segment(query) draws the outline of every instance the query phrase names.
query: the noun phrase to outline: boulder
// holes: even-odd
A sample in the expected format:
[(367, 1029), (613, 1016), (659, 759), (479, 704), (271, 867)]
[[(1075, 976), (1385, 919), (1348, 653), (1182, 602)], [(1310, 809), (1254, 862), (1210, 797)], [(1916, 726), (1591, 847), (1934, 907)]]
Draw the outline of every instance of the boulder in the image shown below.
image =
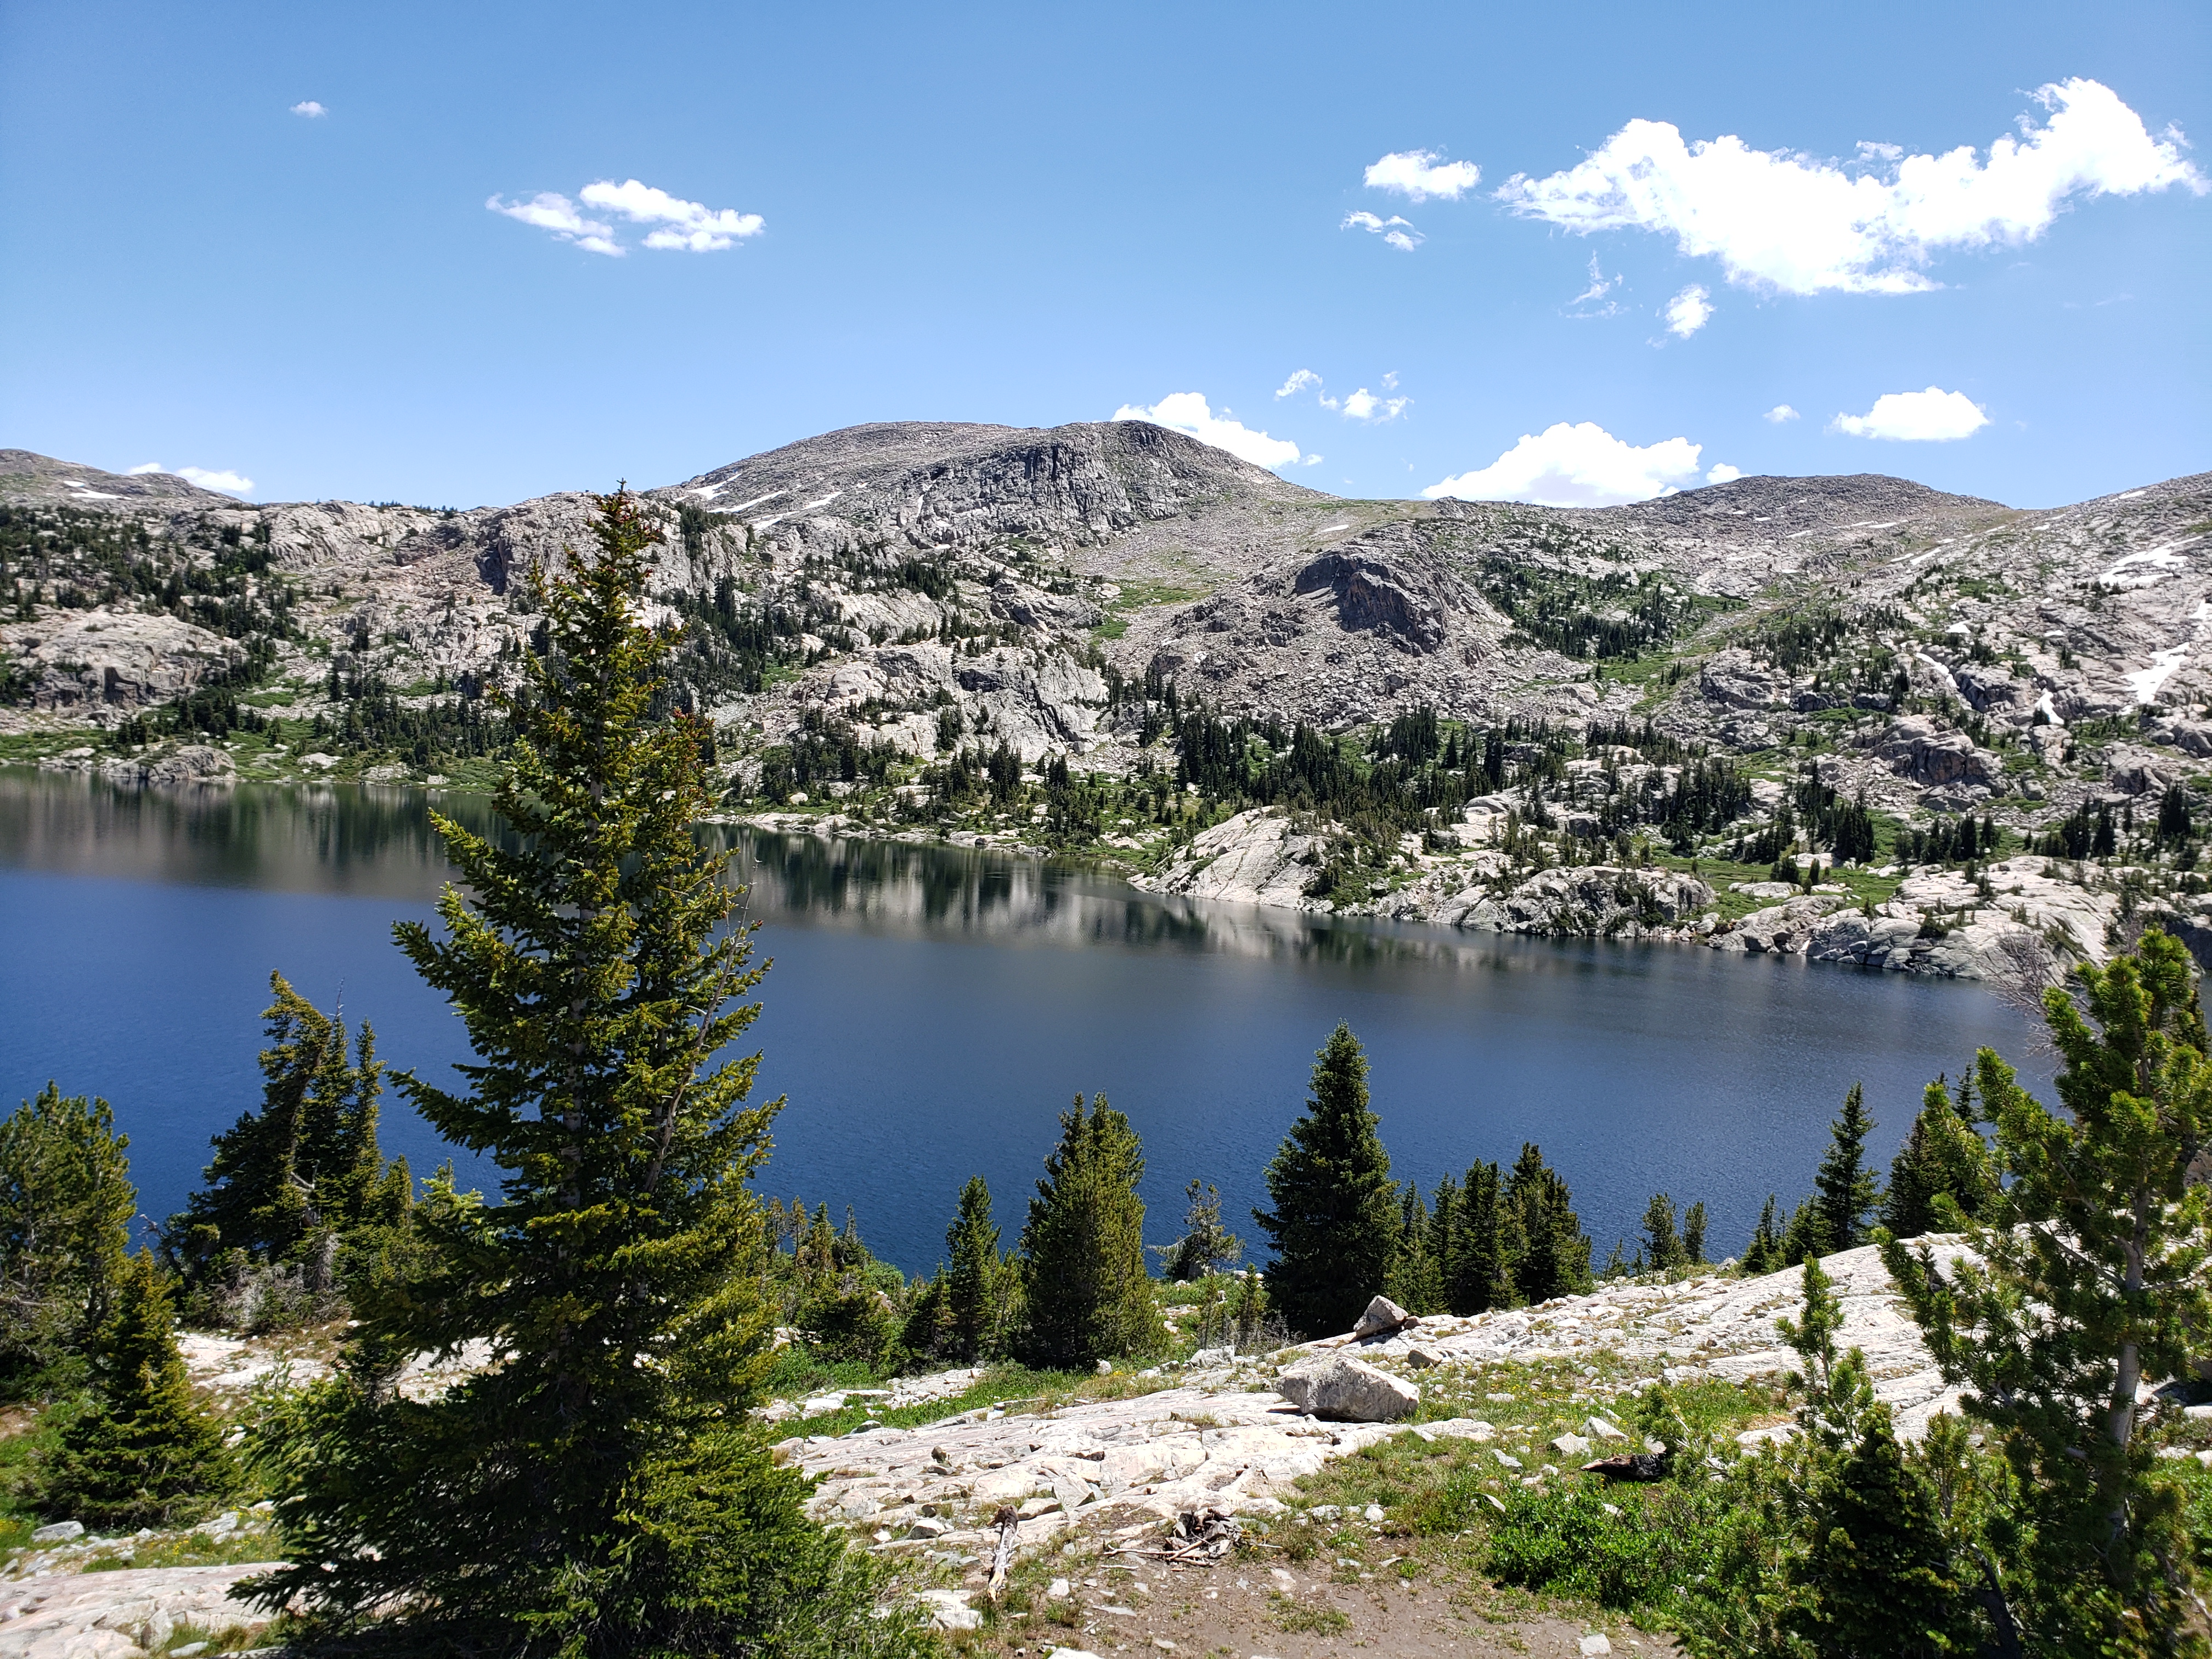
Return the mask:
[(965, 1594), (957, 1590), (940, 1589), (921, 1591), (915, 1598), (928, 1613), (930, 1628), (944, 1632), (961, 1632), (979, 1630), (982, 1622), (982, 1613), (969, 1605)]
[(1419, 1389), (1365, 1363), (1336, 1354), (1283, 1375), (1278, 1381), (1278, 1391), (1299, 1411), (1317, 1417), (1358, 1422), (1395, 1421), (1411, 1414), (1419, 1403)]
[(1354, 1326), (1352, 1334), (1358, 1340), (1388, 1334), (1417, 1322), (1417, 1318), (1386, 1297), (1379, 1294), (1373, 1297)]

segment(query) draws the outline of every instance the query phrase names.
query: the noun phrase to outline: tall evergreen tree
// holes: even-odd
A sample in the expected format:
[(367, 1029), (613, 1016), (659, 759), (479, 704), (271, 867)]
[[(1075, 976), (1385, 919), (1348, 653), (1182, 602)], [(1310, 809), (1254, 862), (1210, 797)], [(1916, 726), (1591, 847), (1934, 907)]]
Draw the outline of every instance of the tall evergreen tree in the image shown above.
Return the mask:
[(1966, 1408), (1993, 1428), (2033, 1510), (2032, 1592), (2040, 1602), (2022, 1619), (2051, 1652), (2179, 1652), (2192, 1595), (2192, 1565), (2175, 1492), (2160, 1479), (2138, 1426), (2143, 1380), (2185, 1376), (2212, 1350), (2212, 1197), (2187, 1174), (2212, 1138), (2212, 1067), (2189, 953), (2168, 934), (2153, 930), (2133, 953), (2074, 970), (2074, 994), (2054, 987), (2043, 999), (2049, 1029), (2063, 1062), (2057, 1082), (2065, 1115), (2035, 1102), (1993, 1051), (1978, 1055), (1977, 1080), (2007, 1183), (1986, 1218), (1966, 1229), (1973, 1255), (1939, 1271), (1929, 1248), (1886, 1239), (1882, 1255), (1947, 1382), (1965, 1387)]
[(1042, 1366), (1086, 1366), (1101, 1358), (1157, 1352), (1167, 1337), (1145, 1265), (1142, 1238), (1144, 1206), (1137, 1191), (1144, 1167), (1139, 1139), (1124, 1115), (1111, 1109), (1103, 1095), (1094, 1095), (1087, 1112), (1079, 1094), (1071, 1111), (1060, 1115), (1061, 1139), (1048, 1158), (1020, 1239), (1024, 1322), (1018, 1351), (1025, 1361)]
[(1241, 1258), (1243, 1246), (1240, 1238), (1227, 1231), (1221, 1218), (1219, 1194), (1215, 1187), (1194, 1178), (1186, 1189), (1187, 1205), (1183, 1236), (1171, 1245), (1152, 1247), (1162, 1258), (1165, 1278), (1182, 1284), (1205, 1278), (1231, 1267)]
[[(743, 1427), (769, 1361), (763, 1227), (745, 1182), (766, 1158), (775, 1103), (750, 1101), (758, 1056), (715, 1063), (757, 1017), (757, 1004), (731, 1005), (760, 982), (748, 927), (725, 928), (739, 894), (692, 827), (713, 805), (696, 719), (648, 720), (672, 636), (647, 625), (648, 550), (659, 538), (645, 503), (620, 492), (596, 499), (595, 548), (528, 591), (545, 618), (520, 690), (497, 700), (515, 726), (514, 757), (493, 801), (512, 833), (495, 840), (432, 817), (469, 893), (449, 886), (438, 904), (442, 932), (407, 921), (394, 931), (419, 974), (453, 1000), (476, 1051), (459, 1091), (404, 1073), (401, 1087), (428, 1125), (502, 1172), (497, 1197), (479, 1202), (435, 1180), (418, 1212), (421, 1270), (362, 1304), (346, 1372), (275, 1409), (256, 1438), (290, 1563), (257, 1583), (264, 1605), (295, 1605), (323, 1630), (400, 1651), (601, 1656), (681, 1651), (820, 1655), (904, 1650), (903, 1623), (871, 1619), (872, 1585), (805, 1514), (806, 1487)], [(397, 1354), (451, 1351), (484, 1340), (501, 1361), (428, 1401), (406, 1399), (374, 1370)]]
[(1684, 1261), (1687, 1265), (1700, 1266), (1707, 1263), (1706, 1250), (1707, 1217), (1705, 1205), (1701, 1200), (1690, 1205), (1684, 1214), (1681, 1239)]
[(150, 1251), (143, 1250), (125, 1266), (117, 1284), (113, 1314), (98, 1341), (91, 1401), (64, 1412), (58, 1437), (35, 1472), (42, 1506), (96, 1527), (161, 1525), (200, 1512), (236, 1485), (237, 1466), (222, 1445), (222, 1428), (194, 1399), (177, 1343), (167, 1285)]
[[(343, 1236), (373, 1219), (372, 1207), (390, 1196), (376, 1131), (383, 1066), (375, 1060), (374, 1032), (364, 1024), (349, 1059), (349, 1036), (342, 1018), (320, 1012), (278, 974), (271, 973), (272, 1004), (264, 1014), (268, 1046), (259, 1056), (264, 1083), (262, 1104), (212, 1141), (215, 1155), (204, 1173), (204, 1183), (163, 1230), (167, 1248), (196, 1291), (220, 1274), (241, 1280), (247, 1267), (295, 1267), (310, 1297), (332, 1289), (337, 1275), (337, 1253)], [(202, 1311), (222, 1317), (232, 1310), (208, 1307)]]
[(1398, 1247), (1385, 1283), (1385, 1293), (1409, 1312), (1424, 1315), (1444, 1311), (1441, 1268), (1434, 1246), (1431, 1214), (1421, 1199), (1416, 1182), (1407, 1182), (1401, 1198)]
[(1677, 1228), (1677, 1211), (1675, 1204), (1667, 1194), (1656, 1194), (1649, 1203), (1643, 1220), (1646, 1258), (1650, 1270), (1662, 1273), (1673, 1270), (1685, 1264), (1686, 1257)]
[(1921, 1110), (1893, 1163), (1881, 1211), (1881, 1224), (1896, 1237), (1915, 1237), (1931, 1231), (1949, 1231), (1986, 1214), (1997, 1199), (1997, 1181), (1987, 1144), (1961, 1116), (1940, 1080), (1927, 1085)]
[(945, 1297), (951, 1352), (968, 1362), (997, 1351), (1004, 1335), (1012, 1268), (999, 1249), (1000, 1230), (993, 1218), (990, 1194), (983, 1177), (976, 1175), (963, 1186), (956, 1216), (945, 1236), (949, 1263), (945, 1277)]
[(129, 1139), (114, 1133), (112, 1111), (105, 1100), (62, 1096), (51, 1080), (44, 1091), (0, 1122), (0, 1390), (19, 1393), (63, 1381), (55, 1370), (81, 1362), (109, 1317), (114, 1291), (128, 1259), (129, 1229), (137, 1205), (125, 1155)]
[(1868, 1242), (1867, 1228), (1880, 1199), (1879, 1183), (1866, 1162), (1865, 1142), (1875, 1124), (1864, 1109), (1862, 1086), (1855, 1083), (1847, 1093), (1840, 1115), (1832, 1124), (1832, 1142), (1814, 1176), (1815, 1202), (1825, 1229), (1828, 1252), (1851, 1249)]
[(1452, 1314), (1467, 1316), (1512, 1306), (1516, 1299), (1511, 1266), (1523, 1254), (1517, 1211), (1505, 1202), (1498, 1165), (1478, 1161), (1469, 1168), (1455, 1206), (1456, 1218), (1450, 1249), (1443, 1265), (1447, 1304)]
[(1504, 1203), (1516, 1215), (1521, 1253), (1510, 1265), (1511, 1279), (1521, 1300), (1534, 1304), (1561, 1296), (1586, 1293), (1594, 1286), (1590, 1267), (1591, 1242), (1581, 1230), (1566, 1181), (1543, 1162), (1540, 1147), (1526, 1142), (1504, 1185)]
[(1800, 1518), (1806, 1547), (1784, 1557), (1786, 1577), (1796, 1592), (1785, 1621), (1820, 1655), (1929, 1659), (1976, 1651), (1978, 1632), (1932, 1483), (1898, 1443), (1886, 1405), (1875, 1399), (1863, 1354), (1856, 1349), (1839, 1356), (1835, 1344), (1843, 1314), (1832, 1281), (1814, 1259), (1805, 1265), (1802, 1317), (1778, 1322), (1805, 1368), (1796, 1377), (1807, 1392), (1798, 1419), (1808, 1449)]
[(1787, 1266), (1783, 1238), (1778, 1218), (1777, 1195), (1769, 1193), (1741, 1263), (1745, 1273), (1754, 1276), (1773, 1273)]
[(1274, 1258), (1267, 1269), (1267, 1289), (1273, 1311), (1301, 1335), (1316, 1336), (1347, 1331), (1386, 1279), (1397, 1247), (1399, 1200), (1366, 1087), (1367, 1062), (1356, 1036), (1341, 1023), (1317, 1055), (1309, 1101), (1265, 1173), (1273, 1211), (1254, 1211), (1254, 1218), (1270, 1239)]

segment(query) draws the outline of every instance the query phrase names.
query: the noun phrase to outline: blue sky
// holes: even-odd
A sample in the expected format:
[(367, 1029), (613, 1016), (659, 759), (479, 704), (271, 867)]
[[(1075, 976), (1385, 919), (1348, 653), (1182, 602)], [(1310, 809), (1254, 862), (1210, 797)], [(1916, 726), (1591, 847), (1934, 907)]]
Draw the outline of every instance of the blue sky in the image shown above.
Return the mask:
[(1438, 490), (1597, 502), (1741, 472), (1887, 471), (2028, 507), (2080, 499), (2212, 465), (2212, 7), (2174, 5), (1244, 6), (248, 5), (25, 2), (0, 8), (0, 298), (11, 323), (0, 369), (0, 441), (116, 471), (150, 464), (251, 481), (253, 500), (344, 497), (470, 506), (612, 481), (665, 483), (813, 433), (871, 420), (931, 418), (1043, 425), (1157, 408), (1323, 489), (1373, 496)]

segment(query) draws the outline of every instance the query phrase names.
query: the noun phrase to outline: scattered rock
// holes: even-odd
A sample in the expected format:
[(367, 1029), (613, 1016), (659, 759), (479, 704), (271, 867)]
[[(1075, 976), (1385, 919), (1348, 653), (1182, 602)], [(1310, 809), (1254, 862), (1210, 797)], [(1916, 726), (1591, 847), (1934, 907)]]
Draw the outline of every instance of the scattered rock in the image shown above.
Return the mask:
[(963, 1632), (981, 1629), (983, 1618), (981, 1611), (970, 1606), (964, 1593), (957, 1590), (939, 1589), (920, 1591), (916, 1596), (917, 1601), (928, 1611), (930, 1628), (945, 1632)]
[(1418, 1322), (1418, 1316), (1409, 1313), (1386, 1297), (1379, 1294), (1373, 1297), (1355, 1324), (1352, 1334), (1357, 1340), (1391, 1333)]
[(1278, 1390), (1297, 1408), (1315, 1416), (1357, 1422), (1393, 1421), (1409, 1415), (1419, 1404), (1419, 1389), (1366, 1363), (1334, 1353), (1317, 1362), (1279, 1377)]

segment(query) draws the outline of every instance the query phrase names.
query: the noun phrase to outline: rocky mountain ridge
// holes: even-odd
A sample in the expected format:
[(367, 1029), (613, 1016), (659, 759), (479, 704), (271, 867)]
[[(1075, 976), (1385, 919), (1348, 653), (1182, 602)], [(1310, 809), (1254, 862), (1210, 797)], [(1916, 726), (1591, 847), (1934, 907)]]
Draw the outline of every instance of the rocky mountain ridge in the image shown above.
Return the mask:
[[(866, 425), (809, 439), (647, 493), (666, 532), (653, 582), (658, 618), (685, 633), (671, 696), (713, 716), (735, 811), (837, 811), (853, 830), (937, 833), (1116, 857), (1173, 890), (1550, 931), (1729, 932), (1750, 912), (1732, 890), (1765, 870), (1727, 868), (1701, 911), (1685, 859), (1781, 865), (1757, 833), (1787, 824), (1786, 851), (1820, 861), (1832, 799), (1856, 802), (1880, 823), (1887, 883), (1838, 891), (1875, 921), (1915, 863), (1902, 837), (1978, 816), (2011, 854), (2066, 840), (2064, 883), (2103, 895), (2115, 923), (2147, 899), (2189, 913), (2202, 888), (2173, 815), (2212, 804), (2212, 667), (2200, 648), (2212, 611), (2212, 474), (2177, 479), (2061, 508), (2026, 512), (1887, 477), (1745, 478), (1616, 509), (1345, 500), (1300, 487), (1175, 432), (1131, 421), (1040, 429), (922, 422)], [(493, 744), (477, 694), (510, 676), (537, 627), (526, 574), (584, 538), (591, 500), (575, 492), (466, 511), (348, 502), (249, 505), (163, 474), (116, 475), (0, 450), (0, 734), (17, 753), (150, 775), (197, 741), (186, 775), (446, 779)], [(1208, 781), (1188, 805), (1194, 704), (1259, 767), (1285, 764), (1298, 726), (1356, 745), (1409, 715), (1443, 722), (1405, 773), (1461, 757), (1471, 785), (1383, 815)], [(1740, 772), (1723, 817), (1658, 816), (1691, 769), (1723, 758)], [(1468, 758), (1483, 731), (1509, 738), (1498, 775), (1475, 781)], [(1264, 881), (1224, 877), (1231, 850), (1274, 866)]]

